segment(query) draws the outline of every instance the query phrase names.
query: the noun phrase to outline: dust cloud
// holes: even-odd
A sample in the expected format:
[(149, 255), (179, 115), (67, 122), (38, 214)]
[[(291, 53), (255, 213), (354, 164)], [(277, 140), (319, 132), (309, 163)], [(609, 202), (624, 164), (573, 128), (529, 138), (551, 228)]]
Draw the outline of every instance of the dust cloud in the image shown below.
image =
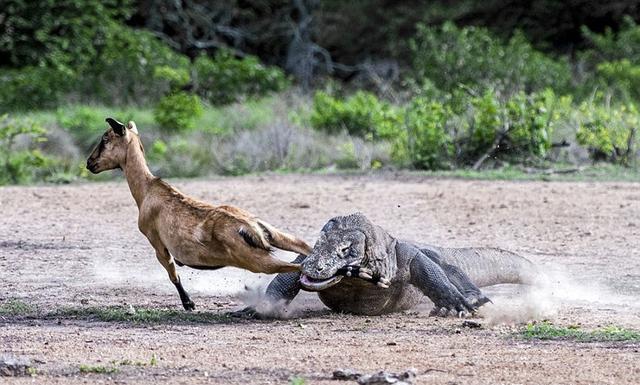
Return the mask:
[(587, 309), (592, 308), (613, 308), (624, 309), (634, 305), (633, 297), (617, 293), (611, 288), (597, 282), (595, 278), (587, 283), (584, 277), (577, 278), (561, 266), (545, 265), (545, 275), (532, 285), (500, 285), (484, 289), (493, 302), (483, 306), (478, 313), (489, 325), (504, 324), (517, 324), (537, 320), (556, 320), (564, 310), (577, 307)]

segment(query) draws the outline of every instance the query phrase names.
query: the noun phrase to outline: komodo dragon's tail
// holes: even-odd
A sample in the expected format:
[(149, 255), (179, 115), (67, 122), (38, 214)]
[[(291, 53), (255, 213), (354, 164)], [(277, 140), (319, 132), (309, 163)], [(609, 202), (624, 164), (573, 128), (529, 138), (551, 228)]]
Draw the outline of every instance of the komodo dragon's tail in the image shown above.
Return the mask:
[(543, 275), (536, 265), (527, 259), (519, 255), (509, 251), (495, 248), (434, 248), (447, 263), (457, 266), (468, 275), (471, 280), (476, 286), (481, 287), (507, 283), (526, 284), (537, 284), (543, 277)]

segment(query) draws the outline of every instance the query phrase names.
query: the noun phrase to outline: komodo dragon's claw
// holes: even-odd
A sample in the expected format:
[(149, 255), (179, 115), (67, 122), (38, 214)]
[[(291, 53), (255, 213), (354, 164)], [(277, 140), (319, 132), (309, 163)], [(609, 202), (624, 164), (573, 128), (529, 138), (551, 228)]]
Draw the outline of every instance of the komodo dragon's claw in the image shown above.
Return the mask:
[(374, 276), (373, 271), (367, 268), (362, 267), (357, 265), (351, 265), (338, 269), (336, 275), (343, 275), (347, 277), (357, 277), (373, 283), (382, 288), (389, 288), (391, 281), (384, 277)]

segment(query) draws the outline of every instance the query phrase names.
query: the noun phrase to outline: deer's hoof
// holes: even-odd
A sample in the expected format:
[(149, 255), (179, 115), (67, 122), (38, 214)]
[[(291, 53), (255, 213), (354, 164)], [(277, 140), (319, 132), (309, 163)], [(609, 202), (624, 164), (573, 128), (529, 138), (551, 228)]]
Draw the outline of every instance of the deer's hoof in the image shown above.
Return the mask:
[(194, 302), (190, 300), (191, 301), (183, 302), (183, 306), (186, 311), (190, 311), (195, 310), (196, 307)]

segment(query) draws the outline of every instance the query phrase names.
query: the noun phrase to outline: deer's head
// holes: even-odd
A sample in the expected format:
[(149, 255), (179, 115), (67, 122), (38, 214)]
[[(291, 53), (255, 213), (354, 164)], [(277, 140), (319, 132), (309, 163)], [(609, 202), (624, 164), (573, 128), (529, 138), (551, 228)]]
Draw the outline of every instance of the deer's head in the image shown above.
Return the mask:
[(121, 168), (126, 160), (127, 151), (131, 141), (138, 139), (138, 132), (135, 124), (132, 120), (126, 125), (112, 118), (107, 118), (106, 121), (110, 126), (102, 136), (99, 143), (95, 147), (87, 160), (87, 169), (93, 173), (96, 174), (106, 170)]

